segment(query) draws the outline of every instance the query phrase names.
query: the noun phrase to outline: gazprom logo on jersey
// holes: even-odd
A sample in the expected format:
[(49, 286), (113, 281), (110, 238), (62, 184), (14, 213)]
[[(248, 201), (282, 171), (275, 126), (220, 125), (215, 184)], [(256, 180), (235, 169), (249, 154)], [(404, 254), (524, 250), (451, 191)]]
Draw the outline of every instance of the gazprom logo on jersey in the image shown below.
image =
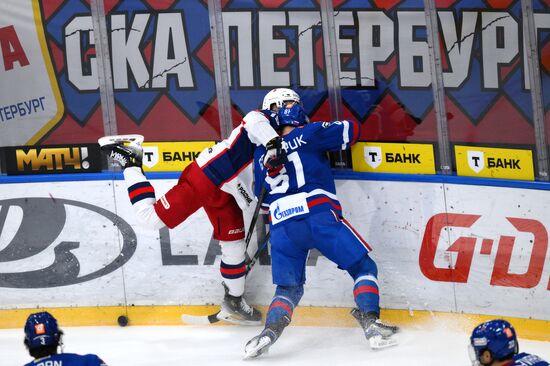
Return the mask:
[(353, 171), (368, 172), (403, 173), (408, 174), (435, 174), (435, 161), (432, 144), (410, 144), (388, 143), (360, 143), (355, 144), (352, 148)]
[(213, 146), (215, 141), (195, 141), (191, 142), (145, 142), (143, 145), (143, 164), (145, 172), (154, 171), (181, 171), (197, 158), (200, 153), (204, 149)]
[(295, 216), (304, 214), (309, 213), (309, 208), (307, 204), (306, 193), (300, 193), (284, 197), (277, 200), (270, 205), (271, 220), (272, 224), (276, 224)]
[(464, 146), (455, 145), (455, 156), (458, 175), (494, 178), (528, 180), (534, 180), (534, 168), (531, 150), (525, 150)]
[(289, 208), (282, 211), (278, 205), (273, 214), (276, 219), (280, 221), (287, 218), (300, 214), (304, 213), (304, 209), (302, 206), (294, 207)]

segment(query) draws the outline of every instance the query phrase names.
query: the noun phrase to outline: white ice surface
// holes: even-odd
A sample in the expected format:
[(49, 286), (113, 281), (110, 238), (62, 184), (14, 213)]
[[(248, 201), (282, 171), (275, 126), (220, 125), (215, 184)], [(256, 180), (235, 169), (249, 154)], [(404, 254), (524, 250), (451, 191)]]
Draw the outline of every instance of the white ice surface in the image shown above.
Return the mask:
[[(360, 328), (289, 327), (267, 354), (253, 360), (242, 361), (243, 349), (246, 341), (259, 333), (262, 327), (212, 326), (130, 326), (125, 328), (115, 327), (64, 327), (65, 337), (65, 352), (98, 354), (111, 366), (126, 366), (155, 365), (164, 366), (225, 365), (264, 365), (337, 366), (370, 365), (445, 366), (470, 365), (466, 347), (468, 336), (465, 332), (442, 330), (431, 331), (416, 329), (406, 329), (398, 335), (400, 346), (378, 351), (369, 350)], [(20, 366), (31, 360), (23, 345), (23, 329), (0, 330), (0, 366)], [(538, 355), (550, 361), (550, 342), (520, 340), (520, 350)]]

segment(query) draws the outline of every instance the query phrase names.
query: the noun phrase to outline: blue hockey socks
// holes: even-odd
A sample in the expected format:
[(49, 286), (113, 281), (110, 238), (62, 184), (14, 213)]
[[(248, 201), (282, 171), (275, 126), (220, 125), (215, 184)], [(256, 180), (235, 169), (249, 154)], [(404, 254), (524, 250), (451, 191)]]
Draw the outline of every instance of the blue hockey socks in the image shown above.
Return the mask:
[(298, 286), (277, 286), (277, 288), (273, 299), (268, 311), (266, 318), (266, 327), (276, 323), (286, 316), (291, 320), (294, 309), (298, 304), (304, 292), (302, 284)]
[(379, 315), (380, 314), (379, 299), (379, 290), (376, 277), (369, 275), (361, 276), (355, 280), (354, 289), (354, 295), (355, 301), (359, 309), (366, 313), (370, 312), (374, 312)]
[(378, 271), (375, 262), (366, 254), (362, 259), (349, 268), (348, 271), (355, 281), (354, 286), (354, 295), (355, 301), (359, 309), (365, 313), (374, 312), (379, 316), (380, 312), (379, 301), (379, 290), (377, 278)]

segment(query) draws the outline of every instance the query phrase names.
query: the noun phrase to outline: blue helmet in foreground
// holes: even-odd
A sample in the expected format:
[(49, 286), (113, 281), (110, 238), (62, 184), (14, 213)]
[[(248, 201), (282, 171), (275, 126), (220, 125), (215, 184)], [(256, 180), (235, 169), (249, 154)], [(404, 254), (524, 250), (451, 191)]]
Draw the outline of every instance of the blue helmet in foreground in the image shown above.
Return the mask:
[(24, 342), (29, 350), (40, 347), (51, 346), (59, 344), (62, 332), (58, 327), (56, 319), (48, 312), (40, 312), (32, 314), (28, 317), (24, 328), (25, 336)]
[(510, 323), (504, 320), (499, 319), (486, 322), (479, 325), (474, 329), (470, 338), (470, 356), (473, 361), (478, 361), (484, 350), (489, 350), (493, 359), (496, 360), (501, 360), (509, 358), (518, 353), (518, 345), (516, 331)]
[(284, 126), (290, 126), (297, 127), (302, 126), (309, 123), (309, 119), (307, 115), (301, 105), (296, 103), (289, 107), (284, 107), (278, 110), (278, 127), (276, 130), (281, 128)]

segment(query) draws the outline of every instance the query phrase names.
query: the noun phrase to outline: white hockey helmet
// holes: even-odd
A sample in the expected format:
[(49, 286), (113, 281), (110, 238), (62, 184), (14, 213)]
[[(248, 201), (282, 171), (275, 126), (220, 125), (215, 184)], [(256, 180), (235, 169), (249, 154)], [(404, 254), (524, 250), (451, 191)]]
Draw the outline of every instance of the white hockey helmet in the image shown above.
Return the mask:
[(277, 108), (281, 108), (284, 104), (284, 102), (291, 101), (295, 102), (299, 104), (301, 103), (300, 97), (294, 90), (286, 88), (277, 88), (273, 89), (266, 94), (263, 100), (262, 109), (267, 110), (271, 110), (273, 103)]

